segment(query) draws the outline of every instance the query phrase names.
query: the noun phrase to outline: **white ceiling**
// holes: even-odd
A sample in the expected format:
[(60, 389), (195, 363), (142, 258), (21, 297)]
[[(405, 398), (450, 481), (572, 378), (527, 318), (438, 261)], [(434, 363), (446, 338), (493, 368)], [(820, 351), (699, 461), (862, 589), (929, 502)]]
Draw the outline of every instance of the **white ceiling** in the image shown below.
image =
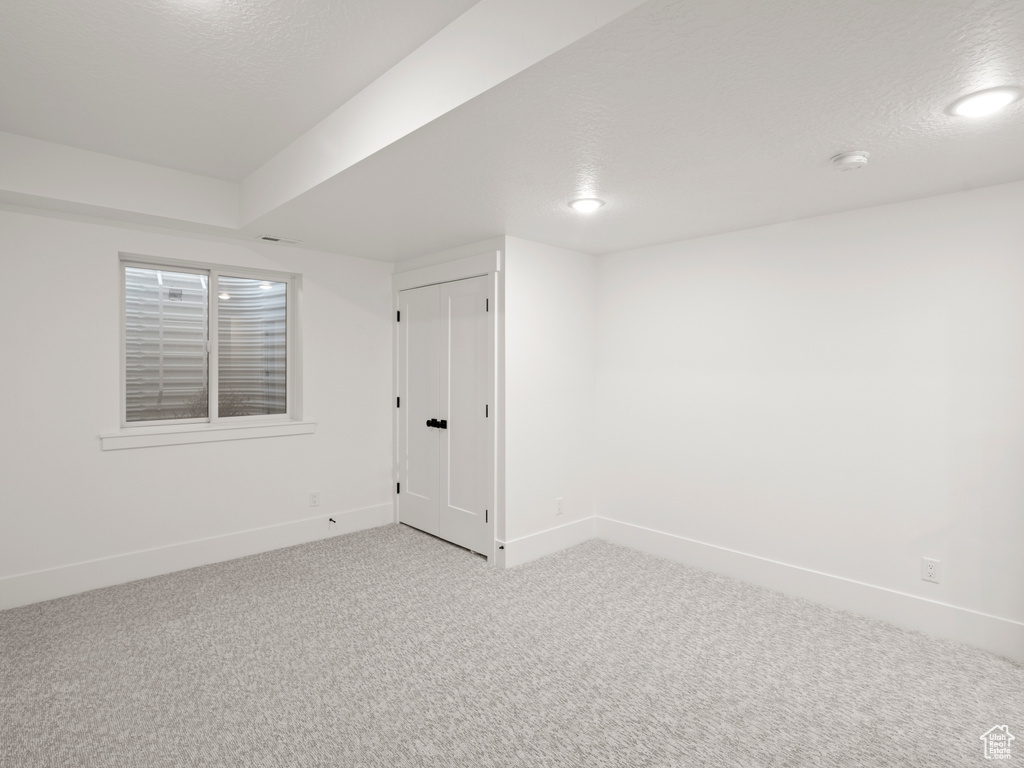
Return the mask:
[(3, 0), (0, 24), (0, 130), (222, 179), (240, 180), (475, 4), (476, 0), (343, 0), (45, 0)]
[[(647, 0), (546, 0), (431, 0), (107, 0), (99, 10), (94, 2), (6, 0), (0, 13), (0, 131), (237, 183), (243, 211), (235, 225), (217, 230), (245, 238), (273, 232), (325, 250), (394, 261), (502, 234), (598, 253), (1024, 179), (1024, 102), (997, 117), (973, 122), (945, 114), (946, 105), (965, 92), (1001, 84), (1024, 85), (1024, 4), (1018, 0)], [(431, 38), (459, 67), (429, 88), (455, 91), (454, 81), (484, 71), (487, 77), (432, 111), (421, 105), (423, 85), (384, 90), (381, 75), (404, 58), (407, 69), (425, 61)], [(351, 141), (352, 122), (320, 122), (331, 115), (378, 110), (384, 97), (398, 135), (382, 131), (343, 161), (333, 147)], [(0, 173), (3, 200), (59, 209), (71, 205), (72, 196), (20, 188)], [(564, 23), (557, 13), (582, 4), (602, 5), (603, 13), (559, 37), (546, 28)], [(854, 148), (872, 153), (867, 169), (842, 174), (828, 167), (831, 155)], [(587, 193), (608, 200), (601, 212), (584, 218), (565, 207), (568, 200)], [(503, 28), (502, 46), (528, 51), (516, 65), (489, 71)], [(247, 194), (260, 186), (287, 192), (245, 214)], [(166, 217), (172, 227), (204, 229), (185, 217)], [(480, 19), (501, 25), (484, 40)], [(102, 215), (119, 218), (118, 206), (106, 206)], [(400, 82), (402, 64), (389, 74), (392, 84)]]

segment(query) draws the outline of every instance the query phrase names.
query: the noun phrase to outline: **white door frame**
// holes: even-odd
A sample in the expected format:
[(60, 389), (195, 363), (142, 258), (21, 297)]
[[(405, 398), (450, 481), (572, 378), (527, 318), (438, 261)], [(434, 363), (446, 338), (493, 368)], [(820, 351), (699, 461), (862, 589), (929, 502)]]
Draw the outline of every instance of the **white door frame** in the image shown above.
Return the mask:
[(397, 485), (400, 481), (399, 434), (399, 409), (397, 401), (399, 390), (399, 292), (404, 290), (473, 277), (488, 276), (488, 337), (491, 341), (488, 392), (493, 404), (488, 437), (489, 453), (487, 466), (491, 469), (487, 484), (492, 516), (488, 524), (492, 533), (485, 555), (491, 564), (500, 563), (504, 560), (497, 548), (505, 538), (504, 475), (504, 339), (503, 330), (504, 296), (503, 253), (499, 249), (468, 257), (398, 273), (392, 275), (393, 371), (393, 480), (392, 484), (393, 520), (399, 522)]

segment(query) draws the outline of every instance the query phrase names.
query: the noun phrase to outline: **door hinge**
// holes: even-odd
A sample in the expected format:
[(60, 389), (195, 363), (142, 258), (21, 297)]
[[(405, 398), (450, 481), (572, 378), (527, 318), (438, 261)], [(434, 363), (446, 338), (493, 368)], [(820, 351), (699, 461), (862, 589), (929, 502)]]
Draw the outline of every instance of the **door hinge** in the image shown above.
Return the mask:
[(400, 494), (400, 482), (396, 484), (396, 494)]
[(400, 408), (400, 397), (396, 397), (396, 408)]
[(486, 298), (485, 301), (485, 311), (489, 312), (489, 298)]
[(396, 312), (396, 322), (400, 322), (400, 310)]
[(489, 523), (488, 522), (488, 510), (485, 510), (485, 524)]
[(489, 404), (485, 404), (485, 418), (489, 418)]

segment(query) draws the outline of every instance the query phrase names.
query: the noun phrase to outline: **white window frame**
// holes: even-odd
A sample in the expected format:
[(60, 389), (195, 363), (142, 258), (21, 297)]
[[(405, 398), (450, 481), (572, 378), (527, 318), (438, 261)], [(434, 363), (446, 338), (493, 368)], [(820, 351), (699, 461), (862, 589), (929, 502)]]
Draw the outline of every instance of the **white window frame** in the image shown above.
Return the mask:
[[(316, 424), (302, 421), (301, 342), (300, 310), (301, 294), (301, 275), (266, 270), (121, 253), (118, 260), (120, 328), (120, 364), (119, 432), (101, 435), (101, 446), (104, 450), (312, 433)], [(208, 393), (209, 415), (203, 419), (176, 419), (127, 422), (127, 396), (126, 267), (186, 272), (208, 276)], [(218, 413), (219, 333), (218, 321), (219, 281), (221, 277), (261, 280), (286, 283), (286, 408), (285, 414), (220, 417)]]

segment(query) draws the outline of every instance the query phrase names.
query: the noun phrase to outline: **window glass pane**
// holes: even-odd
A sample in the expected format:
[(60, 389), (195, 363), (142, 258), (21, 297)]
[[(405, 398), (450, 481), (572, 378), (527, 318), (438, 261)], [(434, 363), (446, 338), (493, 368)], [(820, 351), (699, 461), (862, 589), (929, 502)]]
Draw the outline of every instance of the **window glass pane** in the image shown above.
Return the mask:
[(206, 349), (208, 334), (208, 279), (205, 275), (125, 266), (126, 396), (126, 422), (169, 419), (208, 418), (208, 362)]
[(219, 384), (218, 415), (222, 417), (281, 414), (286, 413), (286, 317), (287, 283), (221, 276), (219, 280), (218, 306), (219, 340), (218, 379)]

